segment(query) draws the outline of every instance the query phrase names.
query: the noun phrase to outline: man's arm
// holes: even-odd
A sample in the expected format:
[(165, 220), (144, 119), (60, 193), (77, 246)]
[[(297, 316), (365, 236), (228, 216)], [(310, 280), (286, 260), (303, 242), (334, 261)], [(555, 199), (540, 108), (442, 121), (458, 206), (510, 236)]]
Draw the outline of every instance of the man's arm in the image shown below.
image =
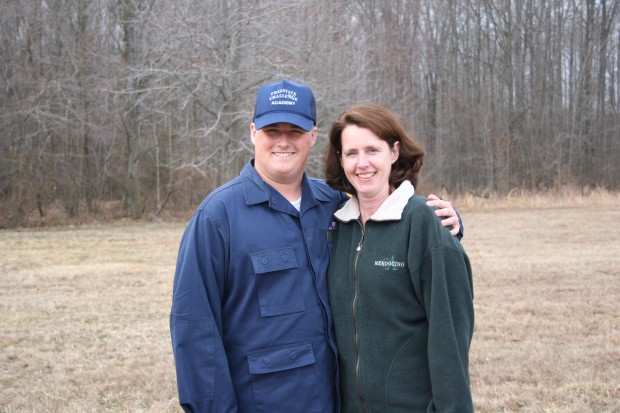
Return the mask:
[(221, 292), (226, 264), (226, 256), (221, 237), (213, 224), (202, 212), (197, 212), (188, 225), (182, 239), (178, 257), (173, 290), (173, 301), (170, 316), (170, 328), (177, 378), (179, 402), (186, 413), (225, 413), (237, 411), (236, 400), (222, 336)]
[(435, 214), (438, 217), (443, 217), (441, 222), (443, 227), (452, 227), (450, 230), (451, 234), (460, 240), (463, 236), (464, 232), (462, 219), (456, 210), (454, 209), (449, 201), (441, 199), (433, 194), (429, 194), (427, 204), (429, 206), (436, 207)]

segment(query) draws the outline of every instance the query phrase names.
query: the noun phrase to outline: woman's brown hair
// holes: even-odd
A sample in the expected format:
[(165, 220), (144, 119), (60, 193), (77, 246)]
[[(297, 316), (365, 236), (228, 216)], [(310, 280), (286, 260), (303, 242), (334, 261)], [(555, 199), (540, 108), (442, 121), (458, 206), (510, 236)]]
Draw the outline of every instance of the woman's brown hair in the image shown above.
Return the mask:
[(392, 166), (389, 181), (390, 185), (396, 188), (405, 180), (409, 180), (413, 185), (417, 186), (419, 172), (422, 166), (425, 153), (423, 145), (409, 135), (394, 114), (384, 107), (373, 104), (361, 104), (352, 107), (341, 114), (332, 125), (329, 135), (329, 143), (324, 156), (326, 182), (335, 189), (356, 195), (356, 190), (347, 179), (341, 164), (342, 146), (342, 133), (346, 126), (353, 125), (370, 130), (381, 139), (387, 142), (390, 148), (394, 148), (394, 143), (399, 142), (399, 157)]

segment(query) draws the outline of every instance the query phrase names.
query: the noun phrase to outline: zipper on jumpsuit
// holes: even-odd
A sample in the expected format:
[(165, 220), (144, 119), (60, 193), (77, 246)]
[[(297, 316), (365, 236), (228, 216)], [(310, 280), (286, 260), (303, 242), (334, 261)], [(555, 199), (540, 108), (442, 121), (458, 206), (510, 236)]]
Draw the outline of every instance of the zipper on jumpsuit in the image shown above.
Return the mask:
[(363, 410), (364, 413), (368, 412), (364, 395), (361, 383), (360, 370), (360, 366), (361, 362), (360, 357), (360, 342), (358, 333), (357, 312), (358, 284), (359, 279), (358, 270), (358, 263), (365, 236), (365, 227), (358, 221), (361, 227), (361, 237), (356, 250), (356, 254), (354, 264), (354, 293), (352, 305), (352, 315), (354, 331), (356, 355), (355, 374), (355, 380), (359, 398), (362, 404)]
[[(302, 237), (305, 249), (308, 265), (313, 282), (316, 295), (317, 295), (322, 314), (324, 325), (326, 326), (325, 331), (325, 339), (328, 345), (331, 349), (334, 354), (337, 354), (337, 350), (332, 344), (329, 333), (329, 322), (327, 314), (327, 310), (319, 292), (316, 272), (315, 272), (313, 263), (309, 256), (311, 256), (307, 241), (305, 236)], [(334, 390), (335, 396), (339, 401), (340, 396), (338, 387)], [(298, 220), (299, 226), (303, 234), (303, 227), (301, 224), (301, 211)], [(336, 363), (337, 366), (337, 360)]]
[[(314, 287), (322, 313), (323, 320), (325, 326), (329, 326), (328, 325), (327, 309), (326, 309), (318, 289), (318, 285), (317, 276), (315, 271), (314, 266), (310, 257), (311, 255), (305, 235), (302, 237), (307, 259), (308, 263), (308, 267), (313, 281)], [(302, 234), (304, 233), (303, 226), (301, 222), (301, 212), (299, 212), (299, 216), (297, 218), (298, 224)], [(325, 332), (326, 339), (330, 347), (334, 350), (330, 343), (329, 334), (329, 328), (326, 328), (326, 334)]]

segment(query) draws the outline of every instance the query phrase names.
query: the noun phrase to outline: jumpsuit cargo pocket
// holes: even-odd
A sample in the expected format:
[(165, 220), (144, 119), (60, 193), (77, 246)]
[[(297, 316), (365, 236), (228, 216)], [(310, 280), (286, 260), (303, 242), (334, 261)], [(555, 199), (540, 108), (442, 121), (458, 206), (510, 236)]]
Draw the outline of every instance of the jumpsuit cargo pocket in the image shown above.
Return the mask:
[(280, 412), (285, 413), (308, 413), (321, 411), (314, 390), (316, 386), (316, 378), (314, 367), (316, 361), (311, 343), (299, 343), (291, 345), (264, 349), (248, 353), (248, 359), (249, 369), (252, 376), (252, 384), (257, 410), (262, 413), (275, 413)]
[(297, 270), (298, 265), (294, 249), (290, 247), (274, 249), (256, 252), (250, 255), (256, 278), (257, 293), (261, 316), (267, 317), (295, 313), (304, 311), (305, 307), (300, 277)]

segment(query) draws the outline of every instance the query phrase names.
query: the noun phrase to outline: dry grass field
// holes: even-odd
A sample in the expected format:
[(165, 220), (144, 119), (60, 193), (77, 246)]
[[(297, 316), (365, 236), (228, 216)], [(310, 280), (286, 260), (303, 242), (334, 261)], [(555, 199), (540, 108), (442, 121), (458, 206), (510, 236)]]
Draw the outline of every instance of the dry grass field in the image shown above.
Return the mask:
[[(175, 258), (184, 223), (123, 223), (0, 232), (0, 412), (179, 412), (168, 328), (168, 318)], [(620, 199), (617, 195), (591, 194), (586, 197), (520, 197), (480, 200), (465, 198), (456, 200), (466, 225), (464, 243), (472, 262), (475, 286), (476, 329), (471, 351), (471, 376), (476, 407), (479, 412), (620, 412)]]

